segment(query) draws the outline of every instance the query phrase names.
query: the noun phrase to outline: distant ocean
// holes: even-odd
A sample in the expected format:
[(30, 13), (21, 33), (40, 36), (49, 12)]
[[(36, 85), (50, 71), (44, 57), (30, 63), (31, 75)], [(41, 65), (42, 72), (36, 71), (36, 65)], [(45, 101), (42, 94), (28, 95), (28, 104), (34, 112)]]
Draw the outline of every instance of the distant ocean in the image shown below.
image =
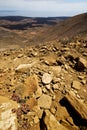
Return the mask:
[[(33, 11), (27, 10), (29, 11), (21, 10), (0, 10), (0, 16), (26, 16), (33, 17), (38, 16), (36, 17), (41, 16), (43, 15), (43, 11), (42, 13), (38, 11)], [(44, 16), (45, 16), (45, 15), (44, 14)]]
[(34, 17), (38, 17), (42, 16), (46, 17), (47, 13), (41, 12), (42, 11), (37, 11), (23, 10), (0, 10), (0, 16), (25, 16)]
[(0, 16), (6, 16), (13, 15), (11, 16), (16, 15), (17, 15), (17, 11), (9, 10), (0, 10)]
[(62, 15), (58, 15), (58, 12), (56, 12), (56, 13), (52, 11), (52, 12), (47, 11), (49, 12), (45, 11), (39, 11), (25, 10), (0, 10), (0, 16), (22, 16), (35, 17), (58, 17)]

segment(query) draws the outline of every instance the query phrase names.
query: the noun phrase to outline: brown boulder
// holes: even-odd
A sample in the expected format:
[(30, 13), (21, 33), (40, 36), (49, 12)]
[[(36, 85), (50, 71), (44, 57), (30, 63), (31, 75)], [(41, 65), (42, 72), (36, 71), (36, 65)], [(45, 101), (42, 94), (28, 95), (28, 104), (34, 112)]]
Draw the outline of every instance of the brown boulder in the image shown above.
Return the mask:
[(58, 122), (53, 114), (50, 114), (52, 113), (48, 110), (45, 110), (45, 113), (44, 122), (47, 128), (47, 130), (69, 130), (66, 128)]
[(83, 71), (86, 67), (87, 69), (87, 63), (86, 59), (82, 58), (77, 58), (78, 60), (77, 59), (76, 69), (80, 71)]
[(31, 95), (36, 92), (36, 91), (38, 87), (38, 79), (36, 75), (31, 75), (33, 76), (29, 76), (25, 81), (25, 85), (24, 88), (25, 86), (24, 90), (23, 97), (26, 97)]
[(50, 109), (52, 102), (52, 98), (49, 96), (45, 94), (43, 94), (38, 100), (38, 106), (45, 109)]

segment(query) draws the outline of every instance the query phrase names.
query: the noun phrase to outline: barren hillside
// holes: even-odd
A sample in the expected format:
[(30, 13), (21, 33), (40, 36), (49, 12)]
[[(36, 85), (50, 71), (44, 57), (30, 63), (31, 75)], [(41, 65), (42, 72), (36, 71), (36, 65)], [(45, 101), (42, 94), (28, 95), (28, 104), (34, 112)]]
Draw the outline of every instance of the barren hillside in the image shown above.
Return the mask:
[[(68, 27), (69, 22), (69, 29), (72, 25), (77, 28), (82, 27), (78, 32), (82, 34), (77, 35), (78, 33), (71, 39), (65, 40), (67, 39), (59, 40), (56, 36), (54, 41), (53, 39), (55, 33), (57, 35), (58, 27), (59, 25), (55, 25), (54, 29), (52, 27), (48, 27), (48, 24), (43, 30), (43, 27), (31, 29), (19, 30), (14, 30), (8, 29), (4, 27), (0, 27), (0, 86), (0, 130), (87, 130), (87, 42), (86, 23), (80, 18), (84, 18), (86, 20), (86, 14), (82, 14), (84, 15), (77, 16), (60, 23), (60, 28), (61, 28), (63, 23)], [(79, 26), (76, 27), (74, 23), (77, 23), (74, 21), (79, 21)], [(50, 31), (55, 30), (53, 33), (53, 37)], [(81, 26), (80, 23), (82, 23), (86, 26)], [(76, 28), (72, 28), (72, 32)], [(31, 40), (30, 38), (30, 34), (32, 34)], [(49, 31), (45, 31), (49, 28)], [(52, 36), (52, 39), (49, 37)], [(12, 21), (11, 22), (13, 25)], [(43, 38), (42, 36), (43, 33)]]
[(5, 18), (1, 18), (0, 23), (1, 28), (0, 29), (0, 35), (1, 35), (0, 39), (0, 43), (3, 43), (3, 45), (12, 44), (24, 46), (34, 44), (36, 44), (52, 40), (67, 38), (67, 37), (71, 38), (79, 35), (83, 35), (83, 33), (86, 37), (87, 31), (87, 13), (83, 14), (81, 14), (67, 19), (67, 17), (65, 21), (62, 20), (66, 18), (25, 18), (17, 17), (14, 21), (15, 17), (12, 17), (12, 21), (10, 16), (10, 19), (9, 17)]

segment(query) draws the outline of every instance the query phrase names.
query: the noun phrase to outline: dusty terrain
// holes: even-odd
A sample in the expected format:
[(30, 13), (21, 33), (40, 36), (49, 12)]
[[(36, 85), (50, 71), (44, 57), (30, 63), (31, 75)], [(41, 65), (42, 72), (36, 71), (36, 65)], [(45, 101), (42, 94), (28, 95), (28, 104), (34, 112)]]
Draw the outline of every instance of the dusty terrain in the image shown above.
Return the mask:
[(0, 108), (0, 112), (1, 116), (0, 123), (0, 130), (37, 130), (35, 129), (42, 130), (87, 130), (87, 41), (84, 40), (84, 44), (82, 41), (76, 41), (64, 44), (59, 42), (60, 41), (56, 40), (52, 41), (39, 45), (33, 45), (28, 47), (22, 48), (17, 48), (19, 47), (4, 50), (0, 52)]
[[(6, 18), (0, 20), (0, 130), (87, 130), (87, 25), (87, 13), (79, 15), (69, 19), (61, 22), (54, 25), (48, 25), (49, 20), (45, 23), (39, 24), (38, 22), (32, 21), (34, 19), (30, 19), (30, 21), (25, 20), (19, 17), (15, 21), (14, 17), (8, 20), (8, 22)], [(32, 28), (28, 27), (32, 22)], [(52, 20), (52, 24), (56, 21), (54, 20), (56, 19)], [(20, 26), (18, 25), (20, 20)]]

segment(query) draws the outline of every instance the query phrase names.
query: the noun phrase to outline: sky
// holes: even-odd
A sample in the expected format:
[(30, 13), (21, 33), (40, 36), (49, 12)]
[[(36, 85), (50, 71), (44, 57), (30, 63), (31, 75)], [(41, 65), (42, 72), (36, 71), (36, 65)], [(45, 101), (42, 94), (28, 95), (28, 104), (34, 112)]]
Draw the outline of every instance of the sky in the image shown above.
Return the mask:
[(83, 13), (87, 12), (87, 0), (0, 0), (0, 16), (7, 16), (11, 15), (11, 16), (15, 15), (20, 16), (18, 15), (22, 16), (37, 17), (47, 17), (64, 16), (72, 16)]

